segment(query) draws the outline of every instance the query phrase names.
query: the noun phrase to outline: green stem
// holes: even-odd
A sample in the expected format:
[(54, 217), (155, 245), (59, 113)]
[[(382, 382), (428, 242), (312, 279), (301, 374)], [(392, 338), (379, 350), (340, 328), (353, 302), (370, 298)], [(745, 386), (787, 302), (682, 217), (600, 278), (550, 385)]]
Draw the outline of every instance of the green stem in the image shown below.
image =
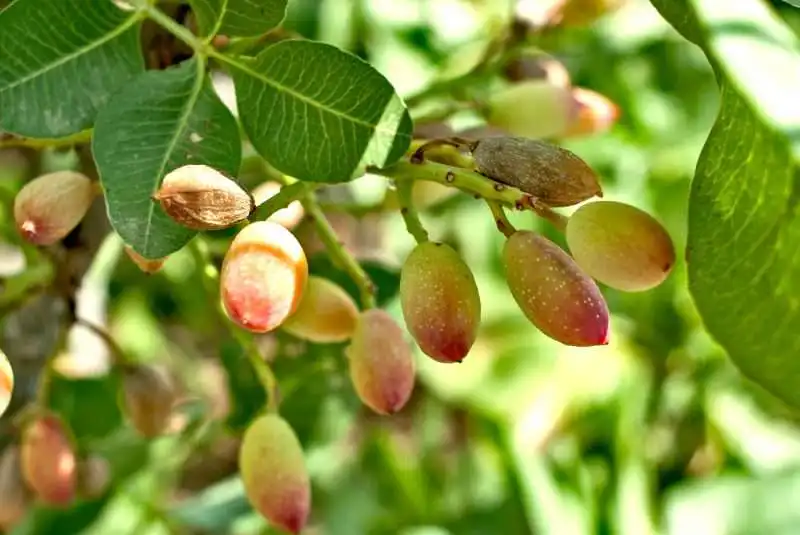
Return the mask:
[(282, 187), (278, 193), (257, 206), (256, 210), (252, 213), (249, 219), (252, 221), (266, 220), (276, 212), (286, 207), (291, 203), (295, 201), (300, 200), (307, 194), (308, 189), (305, 183), (297, 182)]
[(193, 33), (166, 14), (157, 8), (147, 3), (139, 7), (146, 16), (168, 31), (174, 36), (192, 48), (199, 56), (204, 57), (209, 55), (213, 50), (210, 45), (197, 38)]
[(565, 232), (568, 220), (568, 217), (555, 211), (550, 207), (540, 201), (534, 199), (531, 203), (531, 209), (540, 217), (551, 223), (555, 228), (561, 232)]
[(217, 297), (219, 282), (219, 273), (215, 266), (211, 263), (206, 245), (199, 238), (192, 241), (189, 246), (198, 268), (202, 270), (202, 280), (203, 288), (209, 299), (215, 303), (213, 307), (222, 322), (236, 341), (241, 344), (249, 361), (255, 370), (258, 378), (267, 395), (267, 411), (272, 412), (277, 412), (278, 402), (278, 383), (272, 371), (261, 355), (251, 335), (242, 331), (233, 324), (221, 308)]
[(398, 200), (400, 205), (400, 211), (405, 223), (407, 230), (419, 244), (429, 241), (429, 236), (422, 224), (418, 213), (413, 205), (412, 192), (414, 183), (411, 180), (397, 183)]
[(375, 308), (375, 286), (363, 268), (353, 256), (344, 248), (335, 231), (322, 211), (313, 192), (309, 190), (303, 200), (301, 201), (307, 214), (315, 223), (320, 239), (325, 246), (334, 263), (340, 265), (348, 274), (358, 287), (360, 293), (363, 309)]
[(486, 200), (487, 203), (494, 217), (497, 228), (501, 232), (507, 237), (509, 237), (516, 232), (516, 228), (511, 223), (508, 219), (501, 204), (496, 201)]
[(66, 147), (89, 142), (92, 136), (92, 130), (88, 129), (67, 137), (47, 139), (41, 138), (36, 139), (12, 136), (5, 137), (0, 134), (0, 149), (25, 147), (37, 149)]
[(406, 159), (384, 169), (370, 168), (369, 172), (399, 181), (424, 180), (439, 183), (450, 187), (454, 187), (473, 195), (488, 200), (497, 201), (504, 205), (513, 207), (519, 210), (531, 209), (534, 199), (528, 194), (514, 187), (496, 182), (482, 175), (466, 169), (442, 164), (426, 160), (421, 163), (412, 163)]

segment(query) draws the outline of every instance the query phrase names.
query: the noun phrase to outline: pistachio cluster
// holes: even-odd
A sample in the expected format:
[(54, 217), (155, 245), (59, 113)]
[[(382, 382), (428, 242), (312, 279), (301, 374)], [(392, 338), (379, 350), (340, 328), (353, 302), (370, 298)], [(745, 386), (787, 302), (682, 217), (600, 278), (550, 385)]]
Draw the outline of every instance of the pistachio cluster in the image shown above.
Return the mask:
[[(435, 140), (420, 147), (410, 161), (423, 164), (428, 150), (443, 143), (469, 149), (470, 156), (455, 158), (495, 183), (494, 189), (513, 187), (523, 193), (530, 208), (554, 222), (564, 231), (571, 255), (550, 240), (530, 230), (513, 230), (500, 209), (494, 214), (506, 237), (502, 255), (508, 288), (523, 314), (546, 336), (570, 346), (595, 346), (609, 343), (609, 310), (596, 281), (623, 291), (645, 291), (663, 282), (676, 260), (670, 236), (654, 218), (638, 209), (619, 202), (587, 200), (604, 195), (597, 175), (581, 158), (564, 148), (523, 137), (488, 137), (474, 142), (458, 138)], [(243, 224), (225, 254), (219, 276), (220, 305), (233, 324), (256, 334), (281, 330), (310, 343), (344, 343), (353, 388), (366, 407), (381, 415), (397, 413), (408, 403), (415, 386), (415, 360), (405, 331), (387, 311), (367, 306), (363, 311), (346, 291), (330, 280), (310, 274), (305, 251), (291, 230), (303, 213), (299, 204), (266, 220), (247, 223), (256, 207), (254, 196), (224, 174), (203, 165), (189, 165), (171, 171), (152, 198), (173, 221), (195, 230), (216, 230)], [(467, 357), (478, 336), (481, 319), (481, 302), (477, 283), (468, 265), (451, 245), (428, 240), (424, 229), (403, 265), (400, 276), (400, 303), (405, 326), (423, 354), (441, 363), (458, 363)], [(44, 411), (27, 421), (18, 449), (9, 450), (0, 463), (0, 524), (10, 521), (31, 493), (50, 506), (65, 506), (77, 497), (101, 494), (110, 477), (107, 464), (100, 458), (79, 459), (65, 423), (57, 415)], [(310, 481), (300, 442), (287, 421), (271, 412), (255, 419), (245, 432), (238, 457), (246, 494), (254, 507), (274, 525), (294, 534), (302, 531), (308, 520), (311, 504)], [(14, 205), (20, 234), (33, 243), (47, 246), (64, 238), (80, 221), (98, 191), (87, 177), (74, 173), (56, 173), (38, 178), (23, 188)], [(148, 365), (121, 364), (122, 389), (120, 403), (133, 428), (144, 437), (157, 437), (169, 431), (177, 396), (175, 386), (163, 372)], [(8, 405), (14, 378), (6, 357), (0, 358), (0, 414)], [(129, 258), (149, 274), (158, 270), (165, 259), (147, 259), (126, 247)], [(551, 209), (584, 203), (568, 218)], [(260, 202), (279, 191), (259, 191)]]

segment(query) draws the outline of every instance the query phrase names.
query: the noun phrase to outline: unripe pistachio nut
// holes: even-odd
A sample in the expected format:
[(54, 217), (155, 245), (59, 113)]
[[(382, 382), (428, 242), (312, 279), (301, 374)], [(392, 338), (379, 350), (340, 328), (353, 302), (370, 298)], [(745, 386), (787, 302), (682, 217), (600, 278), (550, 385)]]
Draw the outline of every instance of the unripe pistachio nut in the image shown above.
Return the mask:
[(472, 151), (477, 171), (496, 181), (513, 186), (531, 195), (549, 206), (558, 207), (574, 205), (595, 196), (602, 197), (602, 191), (596, 173), (579, 157), (566, 149), (545, 142), (519, 137), (495, 137), (481, 140), (476, 142)]
[(14, 387), (14, 374), (10, 362), (4, 353), (0, 350), (0, 417), (4, 414), (10, 404), (11, 399)]
[(77, 462), (72, 441), (65, 426), (59, 417), (50, 413), (44, 413), (33, 418), (23, 429), (21, 441), (21, 462), (23, 478), (27, 484), (43, 502), (51, 506), (66, 507), (74, 500), (76, 494), (77, 472)]
[(577, 106), (578, 111), (575, 119), (564, 134), (565, 138), (605, 132), (615, 123), (619, 115), (619, 109), (610, 99), (599, 93), (588, 89), (575, 87), (572, 91), (572, 97)]
[(621, 8), (627, 0), (563, 0), (559, 13), (561, 25), (571, 27), (585, 26), (593, 23), (600, 18), (613, 12)]
[(126, 245), (124, 249), (126, 253), (133, 263), (137, 265), (144, 273), (153, 274), (159, 271), (163, 266), (167, 258), (153, 259), (149, 259), (142, 256), (130, 247)]
[(553, 57), (542, 53), (538, 51), (534, 51), (529, 53), (524, 53), (509, 62), (504, 69), (504, 73), (507, 78), (512, 81), (517, 82), (528, 80), (541, 80), (549, 82), (552, 86), (567, 88), (571, 87), (571, 79), (569, 73), (564, 64)]
[(299, 534), (305, 527), (310, 512), (311, 502), (310, 480), (300, 442), (289, 424), (277, 414), (267, 414), (259, 417), (250, 424), (243, 437), (239, 454), (239, 466), (246, 494), (252, 506), (272, 524), (294, 534)]
[(605, 300), (595, 282), (579, 268), (572, 258), (554, 243), (542, 236), (530, 231), (517, 231), (507, 239), (504, 249), (504, 258), (507, 282), (513, 297), (527, 318), (546, 335), (564, 344), (574, 346), (591, 346), (608, 344), (609, 314)]
[(246, 219), (255, 208), (253, 197), (233, 180), (207, 165), (185, 165), (169, 173), (164, 177), (160, 189), (153, 195), (153, 199), (159, 202), (165, 213), (178, 223), (191, 229), (202, 231), (228, 228)]
[(329, 280), (315, 276), (310, 276), (301, 301), (295, 313), (290, 316), (282, 326), (285, 331), (299, 338), (318, 343), (330, 343), (343, 342), (351, 338), (354, 332), (359, 312), (357, 307), (351, 296), (342, 288)]
[(0, 530), (11, 531), (16, 524), (23, 518), (31, 502), (30, 496), (22, 477), (20, 452), (18, 446), (10, 445), (0, 454)]
[(302, 298), (308, 278), (308, 266), (305, 254), (300, 244), (293, 234), (281, 225), (268, 221), (259, 221), (246, 226), (234, 239), (224, 259), (220, 277), (221, 299), (228, 316), (240, 326), (254, 332), (264, 333), (276, 329), (296, 310)]
[(406, 326), (424, 353), (440, 362), (460, 362), (469, 352), (476, 338), (480, 321), (481, 307), (477, 285), (469, 268), (456, 251), (447, 245), (433, 242), (426, 242), (416, 246), (406, 260), (401, 270), (400, 295), (403, 314)]
[(173, 408), (176, 398), (176, 391), (174, 385), (168, 376), (160, 370), (148, 365), (132, 365), (124, 367), (122, 372), (123, 402), (124, 411), (133, 426), (140, 435), (149, 438), (160, 436), (165, 432), (171, 419)]
[(642, 210), (620, 202), (602, 201), (584, 204), (569, 218), (566, 228), (567, 243), (576, 262), (588, 275), (613, 288), (631, 292), (648, 290), (662, 283), (669, 274), (675, 262), (675, 252), (673, 243), (669, 235), (659, 222)]
[(356, 392), (363, 403), (379, 414), (393, 414), (402, 409), (410, 397), (413, 390), (415, 378), (415, 366), (411, 349), (402, 330), (388, 313), (380, 309), (371, 309), (361, 313), (351, 342), (345, 351), (348, 358), (351, 380)]
[(27, 183), (17, 194), (14, 204), (14, 215), (17, 229), (25, 240), (36, 245), (52, 245), (67, 236), (84, 218), (98, 191), (89, 178), (82, 174), (71, 171), (60, 171), (43, 175)]
[(499, 128), (512, 135), (530, 138), (549, 138), (561, 135), (575, 119), (577, 112), (577, 107), (572, 98), (570, 88), (557, 85), (545, 79), (540, 80), (529, 80), (513, 84), (492, 94), (486, 103), (487, 122), (492, 126)]

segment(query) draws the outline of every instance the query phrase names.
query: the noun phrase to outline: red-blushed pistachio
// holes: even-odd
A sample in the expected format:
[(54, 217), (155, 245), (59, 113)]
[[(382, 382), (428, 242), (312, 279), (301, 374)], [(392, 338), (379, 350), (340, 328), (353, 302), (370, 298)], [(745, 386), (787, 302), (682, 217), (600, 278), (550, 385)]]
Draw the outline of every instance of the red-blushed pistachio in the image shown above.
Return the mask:
[(10, 362), (4, 353), (0, 350), (0, 416), (2, 416), (8, 408), (13, 393), (14, 385), (14, 374)]
[(12, 445), (6, 448), (0, 457), (0, 530), (11, 531), (25, 515), (31, 500), (29, 494), (22, 477), (19, 447)]
[(411, 349), (405, 338), (404, 332), (386, 311), (379, 309), (371, 309), (361, 313), (351, 342), (345, 351), (349, 361), (350, 376), (355, 390), (362, 402), (379, 414), (392, 414), (401, 410), (411, 396), (415, 380), (415, 366)]
[(240, 326), (253, 332), (264, 333), (276, 329), (296, 310), (302, 298), (308, 278), (308, 266), (305, 254), (300, 244), (293, 234), (281, 225), (268, 221), (259, 221), (244, 227), (234, 239), (224, 259), (220, 279), (222, 303), (229, 317)]
[(44, 413), (35, 417), (27, 423), (22, 433), (21, 444), (21, 462), (23, 478), (42, 502), (52, 506), (65, 507), (71, 504), (76, 495), (77, 465), (73, 444), (66, 428), (59, 417), (50, 413)]
[(566, 226), (567, 243), (576, 262), (588, 275), (613, 288), (631, 292), (648, 290), (663, 282), (669, 274), (675, 262), (675, 250), (670, 236), (657, 220), (642, 210), (620, 202), (602, 201), (584, 204), (569, 219)]
[(290, 316), (281, 326), (284, 330), (297, 337), (316, 343), (330, 343), (343, 342), (351, 338), (355, 329), (359, 313), (358, 308), (350, 295), (338, 285), (321, 277), (310, 276), (302, 299), (295, 313)]
[(246, 219), (256, 206), (252, 196), (234, 181), (213, 168), (203, 165), (185, 165), (167, 174), (163, 180), (159, 190), (153, 195), (153, 199), (159, 202), (164, 212), (179, 224), (195, 230), (214, 230), (228, 228)]
[(78, 486), (80, 494), (85, 498), (94, 499), (98, 498), (104, 494), (108, 488), (111, 480), (111, 468), (109, 462), (101, 456), (93, 454), (78, 462)]
[(547, 138), (557, 136), (564, 132), (573, 121), (577, 113), (577, 108), (571, 96), (570, 88), (554, 84), (546, 79), (522, 81), (495, 92), (486, 102), (487, 121), (491, 126), (499, 128), (512, 135), (530, 138)]
[(507, 239), (504, 249), (504, 259), (506, 270), (506, 278), (513, 297), (527, 318), (546, 335), (564, 344), (574, 346), (591, 346), (608, 344), (609, 315), (606, 303), (598, 287), (588, 275), (584, 274), (571, 257), (555, 244), (542, 236), (530, 231), (517, 231)]
[(403, 314), (406, 326), (424, 353), (440, 362), (460, 362), (469, 352), (476, 338), (481, 316), (481, 305), (476, 282), (469, 268), (456, 251), (447, 245), (433, 242), (426, 242), (416, 246), (406, 260), (401, 270), (400, 295)]
[(148, 274), (152, 274), (158, 272), (163, 266), (167, 258), (153, 259), (149, 259), (142, 256), (135, 251), (130, 247), (126, 245), (124, 249), (126, 253), (133, 263), (137, 265), (142, 271)]
[(602, 196), (602, 191), (596, 173), (579, 157), (566, 149), (545, 142), (519, 137), (494, 137), (478, 141), (473, 150), (473, 156), (476, 168), (479, 172), (496, 181), (516, 187), (550, 206), (559, 207), (577, 204), (595, 196)]
[(239, 452), (239, 467), (246, 494), (252, 506), (272, 524), (294, 534), (300, 533), (306, 525), (311, 507), (311, 493), (310, 480), (300, 442), (289, 424), (277, 414), (267, 414), (259, 417), (250, 424), (244, 435)]
[(162, 435), (169, 425), (176, 397), (176, 391), (174, 385), (168, 376), (162, 371), (149, 365), (131, 365), (123, 368), (122, 373), (123, 407), (124, 411), (134, 428), (144, 437), (151, 438)]
[(79, 224), (86, 214), (98, 191), (89, 178), (82, 174), (70, 171), (60, 171), (40, 176), (26, 184), (17, 194), (14, 205), (14, 215), (18, 231), (25, 240), (36, 245), (51, 245), (63, 239)]
[[(285, 227), (290, 230), (297, 226), (303, 218), (305, 213), (302, 204), (298, 201), (292, 201), (289, 205), (273, 213), (268, 219)], [(280, 192), (281, 187), (277, 182), (267, 181), (256, 187), (252, 192), (256, 205), (259, 206)]]
[(577, 116), (564, 134), (565, 138), (605, 132), (615, 123), (619, 115), (619, 109), (614, 102), (601, 94), (588, 89), (576, 87), (572, 91), (572, 96), (578, 108)]

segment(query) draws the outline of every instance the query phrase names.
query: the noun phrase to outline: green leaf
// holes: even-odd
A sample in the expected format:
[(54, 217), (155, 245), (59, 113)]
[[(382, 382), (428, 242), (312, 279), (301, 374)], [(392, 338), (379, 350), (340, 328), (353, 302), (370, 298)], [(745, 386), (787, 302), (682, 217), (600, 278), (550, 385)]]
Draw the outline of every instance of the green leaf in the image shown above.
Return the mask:
[(196, 15), (201, 32), (205, 36), (219, 34), (230, 36), (249, 37), (261, 35), (280, 25), (286, 14), (288, 0), (191, 0), (190, 3)]
[(252, 61), (226, 59), (234, 78), (239, 109), (248, 111), (241, 114), (243, 126), (255, 149), (280, 171), (301, 180), (330, 183), (347, 181), (362, 173), (367, 165), (386, 166), (400, 158), (410, 145), (412, 125), (407, 109), (389, 82), (372, 67), (357, 57), (330, 45), (308, 41), (284, 41), (267, 48)]
[(85, 446), (88, 441), (105, 437), (110, 434), (122, 424), (122, 413), (118, 404), (119, 378), (114, 374), (98, 378), (71, 379), (54, 373), (51, 382), (48, 400), (49, 406), (63, 417), (65, 423), (74, 435), (80, 446)]
[(194, 236), (195, 232), (173, 222), (151, 198), (157, 190), (164, 175), (178, 167), (188, 164), (205, 164), (233, 176), (238, 172), (241, 158), (241, 144), (235, 120), (213, 90), (202, 64), (193, 59), (164, 71), (151, 71), (144, 73), (114, 96), (98, 117), (93, 140), (93, 151), (105, 193), (109, 217), (114, 228), (128, 245), (146, 258), (162, 258), (178, 250)]
[(751, 0), (706, 1), (696, 0), (653, 0), (654, 4), (678, 30), (702, 47), (717, 72), (721, 93), (721, 110), (698, 162), (690, 199), (687, 259), (691, 293), (710, 333), (718, 340), (744, 374), (791, 405), (800, 406), (800, 338), (796, 335), (800, 319), (800, 232), (800, 170), (800, 47), (796, 38), (762, 2)]
[(82, 0), (18, 0), (0, 13), (0, 129), (20, 135), (37, 138), (65, 137), (91, 127), (99, 110), (117, 90), (129, 82), (132, 77), (145, 69), (140, 51), (139, 32), (141, 17), (138, 13), (122, 11), (110, 1)]

